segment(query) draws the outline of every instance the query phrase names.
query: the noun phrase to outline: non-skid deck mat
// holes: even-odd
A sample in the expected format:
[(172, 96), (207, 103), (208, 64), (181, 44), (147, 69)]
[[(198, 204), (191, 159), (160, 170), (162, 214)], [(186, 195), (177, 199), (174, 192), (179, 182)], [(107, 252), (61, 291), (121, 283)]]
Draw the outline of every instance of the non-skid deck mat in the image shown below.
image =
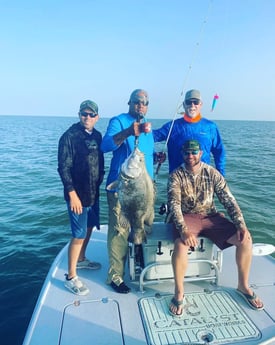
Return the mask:
[(202, 292), (186, 293), (184, 301), (184, 310), (183, 314), (180, 318), (170, 315), (169, 310), (169, 306), (172, 296), (149, 297), (140, 299), (139, 304), (141, 314), (147, 338), (148, 344), (153, 345), (166, 345), (187, 344), (191, 345), (202, 344), (224, 344), (235, 341), (245, 341), (254, 340), (260, 337), (260, 332), (244, 312), (227, 292), (223, 291), (213, 291), (211, 292)]

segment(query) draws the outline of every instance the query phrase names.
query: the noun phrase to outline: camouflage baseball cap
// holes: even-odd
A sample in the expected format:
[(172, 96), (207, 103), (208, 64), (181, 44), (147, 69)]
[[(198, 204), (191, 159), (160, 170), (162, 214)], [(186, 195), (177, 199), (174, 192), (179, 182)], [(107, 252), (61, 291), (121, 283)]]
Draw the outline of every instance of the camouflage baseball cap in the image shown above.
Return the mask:
[(182, 147), (182, 151), (201, 150), (200, 149), (200, 145), (199, 141), (195, 140), (189, 140), (185, 142)]
[(80, 112), (87, 108), (91, 109), (94, 113), (98, 114), (98, 107), (96, 103), (90, 100), (85, 100), (87, 101), (83, 101), (80, 105), (80, 110), (79, 110)]

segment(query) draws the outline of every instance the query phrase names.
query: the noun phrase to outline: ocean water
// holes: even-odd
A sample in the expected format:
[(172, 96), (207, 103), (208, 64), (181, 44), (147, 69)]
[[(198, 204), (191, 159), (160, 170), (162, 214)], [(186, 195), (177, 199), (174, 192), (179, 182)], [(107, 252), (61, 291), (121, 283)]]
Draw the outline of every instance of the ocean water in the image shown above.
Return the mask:
[[(77, 118), (58, 117), (0, 116), (0, 191), (0, 241), (1, 245), (0, 268), (1, 293), (0, 298), (0, 337), (2, 345), (17, 345), (22, 344), (27, 327), (44, 280), (52, 262), (60, 250), (70, 239), (70, 232), (66, 209), (63, 199), (62, 185), (57, 172), (57, 148), (59, 137), (72, 123), (77, 122)], [(247, 224), (253, 235), (254, 241), (275, 244), (275, 139), (275, 122), (233, 121), (217, 121), (227, 152), (227, 180), (243, 211)], [(168, 166), (165, 162), (156, 178), (158, 193), (156, 204), (156, 220), (161, 222), (164, 218), (158, 214), (159, 207), (165, 199)], [(106, 197), (103, 184), (101, 194), (101, 223), (107, 223)], [(104, 134), (109, 119), (100, 119), (96, 127)], [(152, 120), (152, 127), (158, 128), (167, 120)], [(156, 149), (161, 150), (165, 149), (164, 143), (158, 143)], [(111, 156), (106, 154), (106, 170), (108, 173), (108, 163)]]

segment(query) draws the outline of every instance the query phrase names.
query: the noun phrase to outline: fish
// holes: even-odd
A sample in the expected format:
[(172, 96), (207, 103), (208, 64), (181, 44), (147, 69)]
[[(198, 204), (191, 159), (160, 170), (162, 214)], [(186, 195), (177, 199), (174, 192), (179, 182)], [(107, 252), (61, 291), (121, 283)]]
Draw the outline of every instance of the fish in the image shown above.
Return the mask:
[(146, 168), (144, 154), (136, 147), (124, 162), (121, 167), (120, 173), (117, 181), (114, 182), (107, 186), (107, 190), (116, 189), (118, 194), (118, 198), (121, 206), (121, 210), (119, 224), (125, 228), (130, 228), (130, 231), (128, 241), (137, 245), (139, 245), (146, 241), (147, 234), (151, 233), (151, 229), (154, 219), (154, 208), (156, 192), (154, 182), (148, 173)]

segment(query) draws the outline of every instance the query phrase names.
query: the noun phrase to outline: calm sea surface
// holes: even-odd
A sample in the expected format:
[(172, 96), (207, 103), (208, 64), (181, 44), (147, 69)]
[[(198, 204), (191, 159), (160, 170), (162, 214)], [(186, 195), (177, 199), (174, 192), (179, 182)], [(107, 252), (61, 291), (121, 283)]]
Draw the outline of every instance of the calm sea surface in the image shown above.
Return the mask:
[[(0, 266), (0, 280), (1, 284), (0, 305), (0, 337), (2, 345), (22, 345), (23, 338), (44, 280), (52, 262), (59, 251), (70, 240), (70, 232), (65, 204), (63, 200), (62, 187), (57, 171), (57, 148), (59, 137), (72, 123), (77, 122), (77, 118), (54, 117), (0, 116), (0, 188), (1, 192), (0, 213), (0, 241), (1, 245)], [(227, 180), (243, 211), (247, 224), (253, 235), (255, 242), (275, 243), (275, 122), (231, 121), (217, 121), (227, 152)], [(156, 220), (162, 221), (163, 217), (158, 214), (159, 205), (165, 201), (167, 174), (167, 161), (161, 168), (157, 177), (158, 197), (156, 203)], [(102, 186), (101, 223), (107, 223), (107, 212), (105, 200), (105, 193)], [(104, 134), (109, 119), (100, 119), (96, 127)], [(167, 120), (151, 120), (153, 127), (158, 128)], [(106, 170), (107, 172), (110, 155), (106, 155)], [(158, 144), (157, 149), (164, 150), (164, 144)]]

